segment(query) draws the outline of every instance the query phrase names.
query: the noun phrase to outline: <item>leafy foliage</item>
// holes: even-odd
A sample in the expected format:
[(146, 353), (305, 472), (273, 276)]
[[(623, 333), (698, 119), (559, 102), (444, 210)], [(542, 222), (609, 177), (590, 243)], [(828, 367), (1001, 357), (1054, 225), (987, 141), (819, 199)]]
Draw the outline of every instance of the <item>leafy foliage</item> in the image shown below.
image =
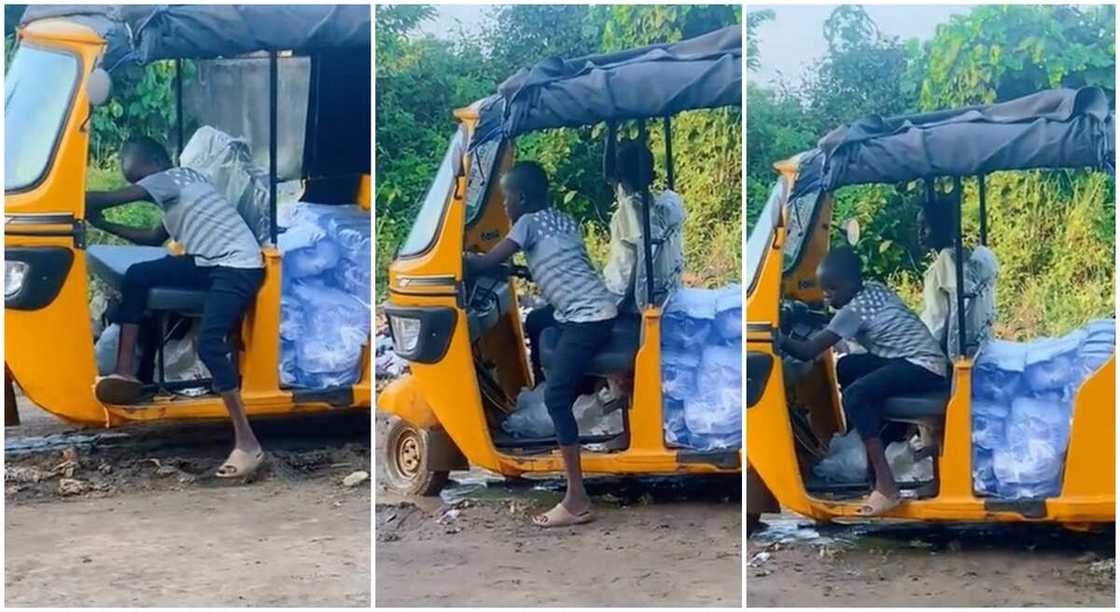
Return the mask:
[[(938, 26), (934, 38), (924, 44), (884, 36), (860, 6), (838, 6), (823, 27), (829, 50), (798, 82), (765, 87), (748, 82), (748, 142), (747, 222), (749, 231), (776, 177), (771, 164), (808, 149), (829, 130), (869, 114), (893, 115), (1000, 101), (1053, 87), (1097, 85), (1114, 89), (1115, 57), (1114, 7), (983, 5)], [(1010, 339), (1062, 333), (1094, 317), (1110, 316), (1114, 309), (1114, 183), (1108, 176), (1076, 170), (997, 173), (987, 178), (989, 242), (1000, 262), (997, 333)], [(916, 217), (925, 191), (921, 183), (907, 185), (847, 187), (836, 192), (834, 219), (859, 219), (863, 232), (858, 249), (870, 276), (890, 282), (914, 308), (920, 308), (922, 274), (933, 258), (919, 246)], [(962, 222), (966, 246), (979, 243), (978, 196), (975, 179), (965, 179)]]

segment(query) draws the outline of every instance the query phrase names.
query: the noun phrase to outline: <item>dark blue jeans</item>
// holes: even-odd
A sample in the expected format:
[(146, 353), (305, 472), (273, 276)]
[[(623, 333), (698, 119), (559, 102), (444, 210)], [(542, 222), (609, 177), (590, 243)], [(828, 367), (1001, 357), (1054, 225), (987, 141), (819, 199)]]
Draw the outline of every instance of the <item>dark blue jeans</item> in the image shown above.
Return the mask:
[(264, 279), (264, 268), (244, 269), (224, 267), (201, 267), (196, 265), (192, 256), (169, 256), (162, 259), (135, 264), (129, 267), (125, 275), (122, 298), (112, 322), (122, 324), (140, 324), (145, 313), (149, 289), (157, 287), (170, 287), (190, 289), (203, 289), (207, 292), (198, 344), (199, 356), (211, 373), (214, 390), (220, 393), (237, 389), (239, 385), (228, 338), (251, 304)]
[(573, 413), (573, 405), (578, 396), (584, 379), (587, 375), (587, 365), (591, 358), (609, 342), (613, 325), (613, 318), (608, 320), (585, 323), (559, 323), (560, 336), (553, 354), (551, 366), (547, 373), (545, 403), (554, 425), (558, 442), (562, 446), (577, 444), (579, 435), (578, 426)]
[(865, 353), (845, 355), (837, 363), (836, 372), (843, 399), (842, 403), (850, 429), (855, 428), (863, 440), (881, 439), (883, 401), (892, 396), (916, 393), (943, 388), (949, 383), (947, 379), (904, 359), (888, 359)]

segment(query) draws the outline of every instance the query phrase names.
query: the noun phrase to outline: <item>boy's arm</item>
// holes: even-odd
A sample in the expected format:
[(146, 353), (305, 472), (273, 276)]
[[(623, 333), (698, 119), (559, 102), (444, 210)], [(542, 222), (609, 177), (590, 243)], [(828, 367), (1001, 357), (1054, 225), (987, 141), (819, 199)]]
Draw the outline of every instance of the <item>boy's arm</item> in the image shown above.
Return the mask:
[(87, 191), (85, 201), (87, 215), (91, 217), (99, 216), (101, 212), (108, 208), (136, 201), (150, 200), (151, 196), (144, 188), (138, 185), (130, 185), (123, 188), (111, 191)]
[(521, 247), (513, 240), (505, 238), (487, 253), (483, 254), (468, 253), (465, 260), (466, 269), (470, 273), (483, 273), (495, 270), (514, 255)]
[(808, 339), (803, 341), (785, 336), (780, 337), (779, 347), (785, 352), (802, 361), (811, 361), (841, 340), (840, 336), (830, 330), (826, 329), (818, 332)]
[(134, 243), (145, 246), (161, 246), (168, 240), (169, 235), (162, 223), (156, 227), (146, 229), (123, 225), (105, 220), (99, 212), (97, 215), (88, 219), (91, 224), (102, 230), (118, 236)]

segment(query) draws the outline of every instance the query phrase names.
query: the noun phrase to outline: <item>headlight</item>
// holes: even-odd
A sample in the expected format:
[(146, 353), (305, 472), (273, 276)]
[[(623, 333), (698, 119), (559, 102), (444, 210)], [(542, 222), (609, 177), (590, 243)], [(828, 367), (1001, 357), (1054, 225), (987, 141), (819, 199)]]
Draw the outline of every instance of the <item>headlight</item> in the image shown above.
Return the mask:
[(391, 316), (390, 320), (395, 351), (398, 355), (403, 356), (411, 355), (415, 353), (420, 339), (421, 323), (421, 319), (402, 316)]
[(27, 262), (21, 261), (5, 261), (5, 278), (4, 287), (6, 300), (13, 298), (21, 292), (30, 270), (30, 266)]

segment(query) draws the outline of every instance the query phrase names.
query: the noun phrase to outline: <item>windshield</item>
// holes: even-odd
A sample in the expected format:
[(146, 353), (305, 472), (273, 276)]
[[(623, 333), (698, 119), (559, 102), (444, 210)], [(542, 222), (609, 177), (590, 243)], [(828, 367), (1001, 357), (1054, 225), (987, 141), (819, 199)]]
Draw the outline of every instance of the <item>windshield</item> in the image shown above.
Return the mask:
[(471, 225), (476, 221), (483, 208), (495, 165), (498, 158), (499, 142), (495, 140), (482, 143), (471, 152), (471, 160), (467, 190), (465, 201), (466, 209), (466, 225)]
[(434, 239), (448, 201), (452, 187), (461, 164), (464, 144), (464, 137), (462, 131), (457, 131), (453, 136), (447, 150), (424, 199), (410, 231), (399, 252), (399, 256), (410, 256), (420, 254), (429, 248)]
[(72, 99), (79, 74), (79, 62), (77, 57), (68, 53), (24, 45), (19, 48), (6, 73), (5, 106), (5, 191), (25, 189), (37, 184), (48, 168)]
[(778, 211), (784, 196), (786, 180), (779, 178), (772, 189), (767, 201), (748, 239), (746, 254), (746, 278), (748, 282), (748, 295), (752, 290), (767, 250), (770, 245), (772, 234), (779, 217)]
[(787, 232), (783, 249), (783, 271), (788, 272), (794, 269), (800, 261), (802, 250), (810, 236), (814, 227), (815, 210), (820, 191), (810, 191), (790, 201), (786, 207)]

